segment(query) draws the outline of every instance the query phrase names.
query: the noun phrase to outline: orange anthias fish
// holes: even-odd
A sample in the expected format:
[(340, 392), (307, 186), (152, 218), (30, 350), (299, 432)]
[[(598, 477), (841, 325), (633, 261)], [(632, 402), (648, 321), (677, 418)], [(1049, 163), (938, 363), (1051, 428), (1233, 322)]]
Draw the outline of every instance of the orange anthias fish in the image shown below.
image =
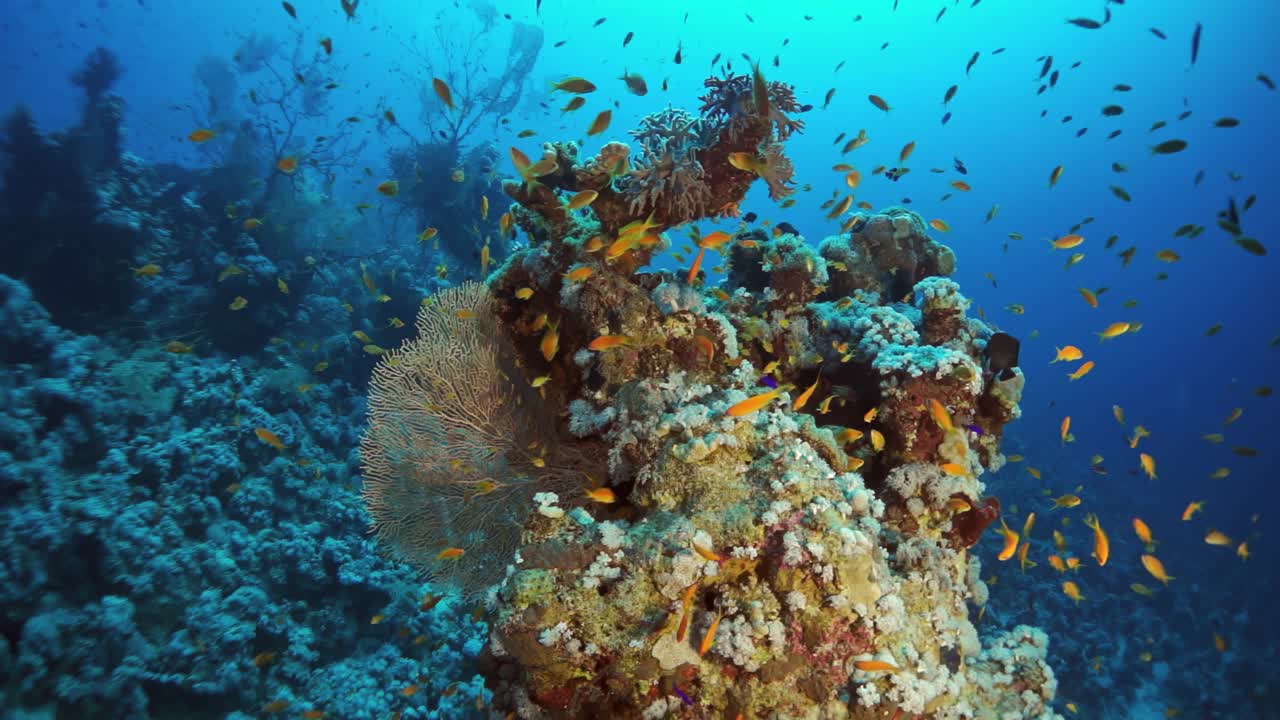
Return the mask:
[(586, 135), (591, 136), (597, 135), (604, 132), (610, 125), (612, 114), (611, 110), (603, 110), (594, 119), (586, 131)]
[(298, 167), (298, 158), (295, 156), (287, 156), (279, 159), (276, 164), (277, 169), (284, 174), (291, 175), (297, 171)]
[(1092, 554), (1099, 566), (1105, 566), (1109, 558), (1109, 538), (1105, 532), (1101, 527), (1096, 515), (1091, 513), (1084, 519), (1084, 524), (1094, 532), (1094, 548)]
[(596, 351), (604, 351), (628, 344), (630, 340), (629, 336), (625, 335), (603, 335), (593, 340), (587, 346), (589, 350)]
[(812, 396), (818, 385), (821, 378), (821, 371), (815, 379), (813, 384), (803, 392), (793, 401), (792, 410), (798, 410), (802, 409)]
[(1158, 479), (1155, 471), (1155, 460), (1151, 455), (1144, 453), (1140, 453), (1140, 465), (1149, 478), (1152, 480)]
[(604, 504), (610, 504), (616, 502), (616, 495), (611, 489), (602, 487), (589, 490), (585, 493), (588, 498), (596, 502)]
[(285, 445), (277, 435), (268, 429), (259, 427), (255, 429), (255, 433), (260, 440), (280, 451), (285, 450)]
[(1060, 427), (1060, 436), (1061, 444), (1065, 446), (1068, 441), (1069, 436), (1069, 430), (1071, 422), (1071, 416), (1065, 416)]
[(1102, 331), (1094, 334), (1099, 336), (1100, 341), (1114, 338), (1124, 334), (1130, 330), (1131, 326), (1130, 322), (1114, 322)]
[(1091, 371), (1095, 366), (1095, 362), (1091, 360), (1082, 364), (1073, 372), (1067, 374), (1068, 378), (1072, 381), (1078, 380)]
[(1133, 518), (1132, 523), (1135, 533), (1144, 544), (1149, 552), (1153, 550), (1155, 543), (1149, 527), (1144, 521), (1139, 518)]
[(1062, 583), (1062, 589), (1065, 595), (1074, 601), (1078, 604), (1084, 598), (1080, 592), (1078, 585), (1073, 581), (1068, 580)]
[(1203, 510), (1204, 502), (1202, 501), (1192, 501), (1185, 508), (1181, 516), (1181, 521), (1190, 521), (1195, 514)]
[(1001, 528), (996, 532), (1004, 538), (1004, 546), (996, 558), (1000, 561), (1006, 561), (1013, 557), (1017, 549), (1020, 538), (1018, 533), (1009, 528), (1002, 517), (1001, 520)]
[(755, 395), (737, 403), (728, 408), (726, 415), (730, 417), (739, 417), (751, 414), (761, 409), (791, 386), (782, 385), (777, 388)]
[(456, 547), (449, 547), (439, 552), (436, 557), (436, 560), (447, 560), (460, 558), (466, 553), (465, 549)]
[(930, 398), (930, 411), (933, 419), (938, 426), (945, 432), (949, 432), (955, 428), (950, 414), (945, 407), (937, 399)]
[(433, 78), (432, 82), (433, 90), (437, 96), (448, 109), (453, 110), (455, 108), (450, 88), (444, 81), (438, 78)]
[(376, 190), (381, 194), (388, 197), (393, 197), (398, 195), (399, 185), (397, 180), (387, 180), (377, 185)]
[(894, 673), (899, 672), (899, 668), (893, 664), (877, 660), (854, 661), (854, 666), (859, 670), (866, 672), (885, 671)]
[(549, 363), (554, 358), (558, 350), (559, 338), (558, 323), (548, 323), (547, 328), (540, 343), (540, 350), (545, 360)]
[(1152, 577), (1167, 585), (1174, 577), (1168, 576), (1164, 567), (1160, 560), (1154, 556), (1149, 554), (1143, 554), (1141, 558), (1142, 565)]
[(722, 617), (722, 613), (718, 612), (706, 632), (700, 644), (698, 653), (701, 657), (711, 648), (714, 643), (715, 636)]
[(213, 138), (217, 135), (215, 131), (205, 128), (200, 128), (195, 130), (188, 135), (188, 140), (196, 144), (204, 143)]
[(1080, 235), (1076, 234), (1069, 234), (1060, 238), (1050, 241), (1051, 245), (1054, 249), (1070, 249), (1078, 247), (1084, 242), (1084, 238)]
[(1072, 345), (1068, 345), (1060, 348), (1055, 348), (1056, 352), (1056, 357), (1051, 363), (1066, 361), (1067, 362), (1073, 362), (1082, 358), (1084, 353), (1078, 348)]

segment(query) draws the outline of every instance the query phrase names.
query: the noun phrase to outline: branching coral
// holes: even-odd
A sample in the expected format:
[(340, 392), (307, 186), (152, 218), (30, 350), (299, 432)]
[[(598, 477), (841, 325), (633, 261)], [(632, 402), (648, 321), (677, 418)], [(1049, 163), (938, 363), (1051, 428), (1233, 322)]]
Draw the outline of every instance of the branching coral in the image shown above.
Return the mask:
[(659, 212), (673, 224), (701, 217), (707, 214), (711, 193), (696, 153), (710, 146), (715, 138), (714, 130), (700, 118), (685, 111), (669, 108), (643, 118), (638, 128), (629, 133), (641, 143), (641, 151), (634, 159), (635, 169), (626, 175), (621, 184), (632, 214), (643, 215), (649, 208)]

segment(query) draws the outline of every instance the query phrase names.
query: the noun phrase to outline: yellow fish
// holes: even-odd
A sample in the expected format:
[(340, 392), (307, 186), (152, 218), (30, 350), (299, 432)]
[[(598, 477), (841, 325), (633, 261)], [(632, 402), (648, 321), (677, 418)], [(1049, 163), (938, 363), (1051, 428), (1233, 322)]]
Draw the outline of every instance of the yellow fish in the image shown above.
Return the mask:
[(1080, 349), (1072, 345), (1067, 345), (1060, 348), (1055, 348), (1056, 354), (1055, 358), (1050, 364), (1058, 362), (1073, 362), (1082, 358), (1083, 354)]
[(1101, 527), (1096, 515), (1091, 513), (1085, 518), (1084, 522), (1086, 526), (1093, 530), (1095, 538), (1094, 541), (1094, 548), (1092, 554), (1099, 566), (1105, 566), (1109, 558), (1109, 538), (1105, 532)]
[(1167, 575), (1165, 568), (1159, 559), (1152, 555), (1148, 554), (1141, 555), (1141, 563), (1151, 576), (1156, 579), (1167, 585), (1169, 581), (1176, 578)]
[(1144, 453), (1140, 453), (1140, 464), (1143, 470), (1151, 480), (1158, 479), (1155, 470), (1155, 460), (1151, 455)]

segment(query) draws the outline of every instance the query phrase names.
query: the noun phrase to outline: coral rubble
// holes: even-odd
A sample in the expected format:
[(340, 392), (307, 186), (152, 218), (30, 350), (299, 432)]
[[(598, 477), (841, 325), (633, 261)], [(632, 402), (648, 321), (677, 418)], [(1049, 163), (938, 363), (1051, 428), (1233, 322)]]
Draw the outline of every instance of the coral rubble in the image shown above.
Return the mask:
[[(918, 215), (898, 208), (862, 218), (815, 250), (794, 232), (741, 229), (718, 249), (729, 258), (725, 288), (702, 287), (697, 276), (638, 270), (671, 243), (663, 230), (699, 218), (732, 215), (754, 178), (762, 177), (777, 196), (786, 191), (782, 143), (801, 126), (786, 116), (796, 106), (792, 89), (756, 76), (709, 80), (701, 117), (669, 108), (642, 121), (636, 151), (612, 142), (597, 157), (580, 162), (576, 145), (547, 143), (540, 166), (552, 170), (506, 186), (518, 222), (533, 238), (489, 278), (486, 294), (450, 321), (455, 339), (475, 333), (509, 344), (510, 362), (465, 377), (483, 387), (495, 373), (538, 392), (509, 402), (538, 404), (540, 438), (529, 443), (518, 433), (484, 444), (490, 453), (456, 468), (459, 483), (531, 484), (501, 522), (518, 522), (523, 536), (487, 600), (493, 620), (487, 655), (495, 708), (527, 718), (610, 717), (886, 717), (895, 710), (935, 718), (1056, 717), (1048, 705), (1056, 691), (1043, 633), (1028, 627), (982, 643), (969, 614), (988, 597), (970, 548), (1000, 511), (980, 478), (1004, 462), (998, 446), (1004, 424), (1017, 417), (1022, 373), (987, 361), (991, 327), (965, 314), (969, 304), (953, 281), (954, 253), (929, 238)], [(413, 409), (433, 438), (476, 412), (434, 399), (461, 392), (431, 378), (416, 349), (381, 368), (365, 445), (377, 487), (411, 487), (390, 511), (380, 490), (370, 502), (376, 518), (395, 517), (394, 539), (413, 537), (417, 564), (438, 578), (467, 573), (466, 553), (512, 531), (469, 524), (465, 538), (427, 516), (442, 502), (485, 504), (484, 497), (459, 496), (441, 467), (427, 474), (380, 460), (405, 444), (385, 440), (388, 406)], [(578, 471), (576, 479), (532, 473), (573, 450), (600, 463), (556, 463)], [(586, 188), (599, 193), (589, 209), (573, 214), (566, 198)], [(493, 558), (487, 554), (478, 578), (493, 579)], [(422, 321), (430, 325), (442, 310), (427, 307)]]

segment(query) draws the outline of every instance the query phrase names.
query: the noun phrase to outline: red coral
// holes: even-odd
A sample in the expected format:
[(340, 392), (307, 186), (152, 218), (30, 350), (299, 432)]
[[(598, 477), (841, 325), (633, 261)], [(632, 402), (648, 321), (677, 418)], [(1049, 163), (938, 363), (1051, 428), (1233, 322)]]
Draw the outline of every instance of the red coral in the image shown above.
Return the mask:
[(970, 509), (952, 516), (951, 521), (951, 529), (946, 535), (952, 547), (959, 549), (972, 547), (978, 542), (986, 528), (1000, 516), (1000, 503), (996, 497), (987, 497), (979, 504), (963, 493), (955, 493), (950, 497), (963, 500), (970, 505)]

